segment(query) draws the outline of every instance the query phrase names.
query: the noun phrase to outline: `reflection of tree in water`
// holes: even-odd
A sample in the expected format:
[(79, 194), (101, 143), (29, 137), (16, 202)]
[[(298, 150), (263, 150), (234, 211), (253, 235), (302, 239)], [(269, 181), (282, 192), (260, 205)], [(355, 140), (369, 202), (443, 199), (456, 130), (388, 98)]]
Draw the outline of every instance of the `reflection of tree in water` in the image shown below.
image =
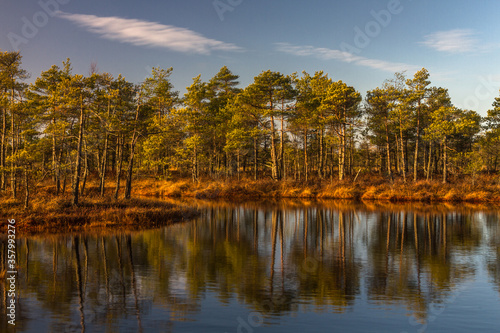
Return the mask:
[(500, 213), (485, 213), (486, 227), (488, 231), (490, 251), (487, 256), (487, 265), (489, 276), (493, 283), (497, 286), (497, 289), (500, 293), (500, 221)]
[[(10, 305), (6, 302), (10, 301), (9, 292), (10, 284), (7, 279), (11, 274), (5, 274), (5, 277), (0, 278), (0, 311), (2, 318), (0, 321), (0, 332), (5, 332), (14, 331), (12, 326), (7, 322), (11, 319), (6, 315), (10, 312), (6, 307)], [(24, 303), (18, 299), (16, 306), (16, 324), (15, 329), (18, 331), (25, 329), (28, 325), (29, 319)], [(7, 235), (5, 234), (0, 235), (0, 272), (6, 272), (10, 270), (7, 266), (8, 254), (8, 246)], [(16, 240), (16, 248), (17, 256), (28, 251), (29, 247), (28, 243), (22, 240)], [(18, 256), (17, 263), (18, 265), (17, 270), (26, 269), (26, 265), (27, 261), (25, 255), (21, 261)], [(17, 275), (16, 282), (17, 296), (23, 297), (25, 295), (19, 292), (19, 284), (20, 276)], [(24, 249), (21, 252), (20, 247)]]
[[(138, 277), (135, 248), (130, 235), (117, 235), (109, 237), (66, 236), (60, 237), (47, 237), (43, 239), (22, 239), (28, 245), (19, 250), (20, 274), (19, 294), (25, 304), (28, 297), (36, 299), (39, 304), (30, 304), (18, 309), (17, 315), (20, 325), (27, 326), (30, 320), (37, 321), (37, 316), (50, 316), (48, 330), (56, 332), (83, 332), (87, 329), (93, 331), (97, 327), (107, 327), (113, 330), (119, 318), (126, 318), (137, 324), (137, 331), (142, 332), (141, 314), (146, 313), (151, 310), (151, 301), (141, 296), (140, 280), (145, 276)], [(155, 327), (162, 327), (166, 330), (173, 325), (168, 319), (162, 323), (155, 323)]]
[(291, 262), (297, 274), (299, 295), (302, 303), (311, 302), (318, 311), (330, 306), (337, 312), (344, 312), (347, 307), (353, 305), (355, 297), (359, 293), (360, 277), (360, 264), (355, 256), (356, 249), (353, 245), (353, 231), (356, 226), (353, 212), (335, 212), (323, 209), (307, 209), (299, 213), (302, 223), (302, 235), (295, 235), (292, 245)]
[[(134, 234), (119, 234), (107, 236), (67, 236), (24, 239), (18, 241), (19, 262), (22, 267), (21, 292), (35, 299), (52, 318), (50, 329), (54, 331), (81, 331), (98, 327), (108, 327), (113, 330), (125, 320), (128, 327), (138, 331), (148, 331), (148, 327), (170, 331), (176, 321), (194, 320), (201, 310), (201, 301), (209, 293), (225, 305), (236, 301), (262, 314), (266, 323), (272, 323), (274, 318), (306, 311), (332, 311), (342, 313), (352, 307), (365, 289), (370, 302), (381, 305), (404, 306), (419, 319), (425, 320), (431, 303), (443, 301), (456, 288), (475, 273), (474, 263), (464, 261), (483, 243), (482, 234), (472, 214), (462, 214), (402, 211), (363, 211), (353, 206), (341, 207), (315, 206), (311, 204), (307, 207), (275, 205), (263, 208), (209, 205), (197, 221)], [(490, 218), (497, 223), (488, 223), (491, 247), (495, 249), (488, 263), (489, 272), (496, 284), (500, 286), (498, 259), (498, 216)], [(144, 320), (154, 309), (163, 309), (166, 314), (154, 323)], [(34, 311), (25, 307), (17, 314), (23, 318)]]
[(372, 231), (369, 252), (369, 272), (367, 277), (368, 291), (369, 298), (378, 304), (404, 304), (414, 315), (418, 320), (424, 320), (428, 315), (430, 303), (441, 302), (457, 287), (475, 274), (475, 267), (470, 263), (461, 259), (463, 253), (471, 253), (478, 248), (481, 242), (481, 235), (480, 230), (471, 215), (460, 214), (454, 215), (443, 213), (434, 214), (430, 213), (421, 214), (402, 212), (382, 212), (377, 215), (377, 219)]
[(289, 299), (292, 292), (283, 284), (282, 275), (276, 273), (279, 265), (282, 272), (284, 267), (281, 263), (283, 252), (283, 236), (282, 215), (280, 211), (262, 212), (255, 210), (244, 211), (226, 208), (213, 208), (206, 211), (203, 218), (191, 226), (190, 235), (186, 235), (187, 252), (187, 279), (192, 297), (200, 297), (201, 293), (207, 290), (215, 290), (219, 300), (224, 303), (229, 303), (232, 298), (237, 297), (239, 302), (250, 305), (259, 311), (280, 312), (289, 310), (290, 301), (282, 301)]

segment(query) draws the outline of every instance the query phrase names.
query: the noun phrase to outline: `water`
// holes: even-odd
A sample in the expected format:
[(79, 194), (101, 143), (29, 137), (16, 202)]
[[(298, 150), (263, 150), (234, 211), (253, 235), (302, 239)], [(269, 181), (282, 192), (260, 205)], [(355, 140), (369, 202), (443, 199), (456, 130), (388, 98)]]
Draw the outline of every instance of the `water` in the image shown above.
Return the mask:
[[(16, 328), (20, 332), (338, 332), (497, 332), (500, 324), (500, 211), (494, 210), (439, 206), (379, 206), (348, 203), (249, 203), (241, 205), (193, 202), (202, 209), (202, 216), (194, 221), (145, 232), (38, 236), (18, 239), (18, 303)], [(2, 314), (0, 330), (6, 331), (6, 319)], [(5, 298), (5, 284), (0, 283), (0, 297)]]

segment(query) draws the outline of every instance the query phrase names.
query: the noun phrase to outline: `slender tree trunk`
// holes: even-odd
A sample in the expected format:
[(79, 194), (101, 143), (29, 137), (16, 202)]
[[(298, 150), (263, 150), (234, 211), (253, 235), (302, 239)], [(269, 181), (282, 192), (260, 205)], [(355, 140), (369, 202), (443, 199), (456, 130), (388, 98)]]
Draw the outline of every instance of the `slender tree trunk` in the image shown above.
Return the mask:
[(271, 148), (272, 168), (272, 178), (275, 180), (279, 180), (277, 150), (276, 148), (275, 131), (274, 116), (271, 116)]
[(447, 181), (447, 148), (446, 135), (443, 139), (443, 183), (446, 183)]
[(340, 140), (339, 151), (339, 180), (343, 180), (345, 176), (345, 154), (346, 144), (345, 139), (346, 141), (345, 134), (345, 129), (344, 124), (341, 124), (340, 127), (339, 142)]
[(103, 197), (105, 192), (105, 182), (106, 172), (107, 156), (109, 137), (107, 130), (105, 136), (105, 141), (103, 154), (102, 161), (100, 176), (100, 196)]
[(319, 165), (318, 174), (320, 179), (323, 179), (324, 177), (324, 129), (322, 128), (320, 129), (319, 142)]
[(117, 139), (117, 145), (118, 155), (117, 159), (116, 176), (116, 184), (114, 198), (118, 199), (119, 192), (120, 186), (120, 178), (122, 170), (123, 158), (123, 137), (122, 139), (120, 135)]
[(25, 165), (24, 170), (24, 174), (25, 192), (24, 209), (28, 209), (29, 207), (29, 200), (30, 196), (29, 183), (28, 165)]
[(429, 144), (428, 162), (427, 171), (426, 180), (428, 181), (430, 179), (430, 175), (432, 171), (431, 172), (432, 164), (431, 166), (432, 156), (432, 140)]
[(397, 133), (395, 136), (396, 146), (396, 150), (395, 154), (396, 158), (395, 157), (396, 170), (398, 174), (401, 174), (400, 159), (399, 146), (400, 142)]
[(126, 181), (124, 198), (126, 199), (130, 199), (131, 197), (132, 180), (133, 176), (133, 166), (135, 154), (135, 147), (137, 140), (137, 139), (134, 133), (130, 146), (130, 155), (127, 173)]
[(348, 161), (349, 161), (348, 171), (347, 171), (349, 176), (353, 174), (354, 164), (354, 141), (352, 135), (351, 136), (349, 139), (349, 157)]
[(410, 164), (409, 159), (408, 146), (408, 138), (405, 138), (404, 143), (405, 165), (405, 169), (406, 175), (408, 175), (410, 171), (409, 170), (409, 166)]
[(72, 205), (78, 205), (79, 201), (79, 195), (80, 173), (81, 169), (82, 151), (83, 144), (84, 122), (84, 114), (83, 99), (83, 95), (81, 98), (79, 126), (79, 132), (77, 148), (76, 164), (73, 182), (73, 192)]
[[(60, 159), (58, 159), (57, 154), (57, 149), (56, 128), (56, 120), (54, 116), (52, 119), (52, 124), (54, 128), (53, 130), (52, 137), (52, 165), (54, 177), (54, 181), (56, 186), (56, 195), (59, 195), (61, 189), (60, 176), (60, 170), (59, 163)], [(61, 149), (61, 153), (62, 155), (62, 151)]]
[(403, 176), (403, 180), (406, 184), (406, 174), (405, 147), (403, 138), (403, 134), (402, 121), (401, 117), (399, 117), (400, 127), (400, 139), (401, 159), (401, 168)]
[(309, 130), (305, 129), (303, 135), (304, 133), (304, 168), (305, 180), (307, 183), (308, 179), (308, 172), (309, 174), (308, 167), (308, 161), (307, 146), (308, 144), (307, 139), (308, 131)]
[(228, 164), (228, 153), (226, 150), (223, 154), (223, 161), (221, 161), (221, 165), (223, 165), (224, 169), (224, 174), (225, 180), (227, 180), (229, 175)]
[[(62, 193), (63, 194), (64, 194), (66, 189), (67, 183), (67, 167), (63, 168), (65, 169), (61, 169), (62, 172), (64, 177), (61, 189)], [(66, 149), (66, 156), (65, 154), (66, 161), (66, 165), (69, 165), (70, 163), (70, 155), (67, 147), (65, 146), (64, 145), (64, 149)], [(63, 148), (61, 148), (59, 154), (58, 160), (59, 166), (61, 166), (63, 157)], [(64, 141), (64, 137), (63, 140), (61, 141)]]
[[(15, 145), (15, 123), (14, 102), (14, 91), (12, 91), (11, 102), (11, 156), (14, 156), (16, 148)], [(14, 157), (13, 159), (12, 157), (11, 166), (11, 188), (12, 198), (16, 198), (17, 194), (17, 182)]]
[(240, 151), (238, 148), (237, 153), (237, 178), (239, 182), (240, 180)]
[(286, 180), (288, 176), (287, 173), (287, 164), (288, 160), (287, 159), (287, 155), (284, 155), (283, 160), (284, 167), (283, 168), (283, 174), (282, 179), (285, 180)]
[(86, 140), (84, 140), (85, 150), (84, 148), (85, 154), (84, 152), (85, 157), (84, 161), (84, 172), (82, 182), (81, 191), (81, 195), (83, 198), (84, 194), (87, 180), (89, 170), (88, 161), (88, 156), (87, 149)]
[(258, 138), (254, 137), (254, 180), (257, 180), (258, 172), (258, 146), (257, 139)]
[(214, 149), (212, 149), (212, 153), (209, 154), (209, 177), (212, 179), (214, 179), (213, 175), (214, 175), (213, 169), (214, 161), (214, 155), (215, 157), (214, 151), (215, 153)]
[(417, 118), (416, 131), (417, 129), (415, 145), (414, 162), (414, 170), (413, 179), (415, 183), (417, 181), (418, 173), (418, 155), (419, 149), (420, 129), (420, 100), (417, 109)]
[(198, 180), (198, 157), (197, 146), (195, 143), (194, 148), (193, 159), (192, 174), (192, 178), (193, 182), (197, 182)]
[(135, 148), (138, 138), (137, 128), (139, 115), (140, 105), (138, 105), (136, 111), (134, 127), (132, 138), (130, 146), (130, 155), (126, 181), (125, 191), (124, 195), (125, 199), (130, 199), (131, 195), (132, 182), (133, 170), (133, 165), (135, 153)]
[(424, 142), (423, 147), (423, 159), (422, 157), (423, 163), (423, 168), (424, 176), (428, 175), (427, 174), (427, 163), (428, 159), (427, 158), (428, 150)]
[[(280, 179), (284, 179), (284, 132), (284, 117), (282, 113), (281, 117), (281, 121), (280, 140), (280, 152), (279, 167), (280, 165), (279, 177)], [(282, 106), (283, 108), (285, 107), (283, 106)]]
[(389, 130), (387, 120), (386, 118), (385, 122), (386, 142), (386, 151), (387, 165), (387, 169), (388, 175), (392, 180), (391, 161), (390, 147)]

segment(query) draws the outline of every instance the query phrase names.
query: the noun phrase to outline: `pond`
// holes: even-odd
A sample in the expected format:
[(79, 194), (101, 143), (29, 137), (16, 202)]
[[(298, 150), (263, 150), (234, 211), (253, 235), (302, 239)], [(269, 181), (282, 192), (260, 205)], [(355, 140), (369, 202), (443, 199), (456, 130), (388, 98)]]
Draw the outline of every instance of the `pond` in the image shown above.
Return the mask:
[[(16, 322), (16, 332), (350, 332), (495, 332), (500, 325), (500, 210), (486, 208), (413, 205), (400, 206), (335, 202), (288, 202), (232, 204), (220, 202), (190, 202), (201, 210), (201, 216), (193, 221), (148, 231), (17, 237), (18, 268), (17, 291), (19, 297)], [(0, 296), (6, 300), (7, 284), (0, 284)], [(2, 315), (0, 330), (7, 331), (7, 319)], [(5, 240), (1, 260), (5, 261)], [(4, 301), (1, 313), (6, 314)]]

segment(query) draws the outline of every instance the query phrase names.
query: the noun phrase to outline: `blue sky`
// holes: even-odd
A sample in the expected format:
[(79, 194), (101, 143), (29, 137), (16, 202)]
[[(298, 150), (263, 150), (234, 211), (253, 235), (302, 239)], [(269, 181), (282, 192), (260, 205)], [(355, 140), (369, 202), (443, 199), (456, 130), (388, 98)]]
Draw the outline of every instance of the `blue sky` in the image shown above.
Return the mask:
[(138, 83), (148, 76), (152, 67), (173, 68), (172, 83), (182, 93), (199, 73), (206, 82), (224, 65), (240, 77), (241, 87), (247, 86), (261, 71), (269, 69), (287, 74), (304, 70), (312, 74), (322, 69), (335, 80), (342, 80), (363, 94), (393, 77), (395, 72), (405, 70), (408, 77), (424, 66), (431, 74), (432, 85), (448, 88), (454, 104), (459, 107), (478, 111), (484, 115), (499, 94), (500, 82), (500, 25), (498, 21), (500, 2), (492, 0), (477, 1), (373, 0), (369, 1), (229, 0), (138, 1), (134, 0), (0, 0), (0, 50), (21, 50), (24, 66), (32, 75), (32, 80), (53, 64), (59, 65), (69, 57), (75, 73), (88, 74), (91, 63), (96, 63), (100, 71), (115, 75), (122, 74), (130, 81)]

